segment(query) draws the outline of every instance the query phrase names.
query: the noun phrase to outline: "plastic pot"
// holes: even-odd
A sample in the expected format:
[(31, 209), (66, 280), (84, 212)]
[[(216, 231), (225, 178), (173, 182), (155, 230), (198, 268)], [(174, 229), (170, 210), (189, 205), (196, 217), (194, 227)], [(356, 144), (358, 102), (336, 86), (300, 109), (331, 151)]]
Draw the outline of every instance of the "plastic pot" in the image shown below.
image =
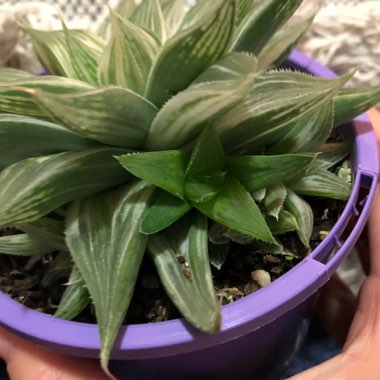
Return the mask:
[[(197, 331), (181, 319), (161, 323), (124, 326), (121, 330), (113, 351), (111, 368), (119, 375), (131, 380), (140, 379), (148, 380), (159, 379), (219, 379), (278, 379), (282, 370), (299, 345), (319, 290), (324, 285), (353, 247), (365, 225), (377, 183), (378, 171), (378, 156), (375, 136), (366, 114), (353, 121), (346, 137), (354, 140), (354, 153), (352, 159), (354, 170), (354, 181), (352, 193), (342, 215), (330, 233), (316, 249), (298, 265), (268, 286), (242, 299), (222, 308), (222, 330), (214, 334), (207, 334)], [(79, 356), (97, 358), (101, 347), (96, 325), (61, 320), (27, 308), (0, 293), (0, 323), (20, 335), (51, 349)], [(295, 51), (286, 65), (320, 76), (333, 77), (333, 73), (313, 60)], [(347, 238), (346, 234), (349, 221), (351, 227)]]

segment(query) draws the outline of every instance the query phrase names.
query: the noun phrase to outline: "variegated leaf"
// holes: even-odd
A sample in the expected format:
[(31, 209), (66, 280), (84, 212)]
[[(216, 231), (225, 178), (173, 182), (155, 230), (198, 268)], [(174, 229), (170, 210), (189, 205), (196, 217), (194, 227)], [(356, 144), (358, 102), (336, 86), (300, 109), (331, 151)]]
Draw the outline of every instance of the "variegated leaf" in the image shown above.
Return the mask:
[(353, 88), (345, 88), (333, 99), (334, 109), (334, 126), (336, 127), (341, 125), (350, 121), (355, 117), (365, 112), (370, 108), (376, 105), (380, 100), (380, 86), (375, 86), (375, 87), (352, 89)]
[(346, 200), (349, 198), (351, 191), (350, 185), (345, 181), (344, 181), (336, 175), (324, 168), (320, 168), (312, 171), (311, 173), (304, 176), (295, 183), (289, 183), (288, 185), (292, 190), (298, 194), (319, 197), (323, 197), (341, 200)]
[(163, 43), (166, 41), (168, 34), (168, 28), (159, 0), (143, 0), (136, 9), (131, 17), (131, 21), (142, 28), (147, 30), (157, 37), (160, 42)]
[(333, 109), (332, 102), (329, 103), (315, 110), (313, 114), (301, 120), (294, 125), (287, 134), (286, 134), (267, 150), (267, 154), (297, 153), (298, 152), (315, 152), (319, 151), (321, 146), (326, 142), (330, 135), (333, 124)]
[(68, 283), (60, 301), (59, 306), (54, 316), (61, 319), (71, 320), (76, 317), (90, 304), (91, 300), (89, 293), (85, 285), (85, 283), (79, 270), (74, 265)]
[(179, 33), (165, 44), (153, 66), (149, 78), (146, 93), (146, 97), (155, 104), (160, 107), (174, 94), (185, 89), (190, 83), (208, 67), (219, 59), (225, 52), (231, 37), (234, 24), (234, 20), (235, 8), (233, 0), (213, 0), (209, 12), (200, 19), (194, 26)]
[(229, 253), (230, 247), (229, 243), (225, 244), (211, 244), (210, 242), (209, 247), (209, 256), (210, 262), (213, 266), (219, 270), (221, 269), (227, 258)]
[(281, 182), (267, 188), (266, 195), (263, 202), (266, 212), (270, 216), (274, 217), (277, 221), (279, 219), (279, 215), (283, 207), (284, 202), (287, 194), (285, 186)]
[(327, 164), (324, 166), (327, 170), (345, 159), (349, 154), (353, 148), (352, 143), (326, 143), (319, 149), (318, 160), (324, 161)]
[[(148, 244), (148, 249), (167, 293), (172, 301), (190, 323), (199, 329), (206, 332), (213, 332), (219, 330), (221, 321), (220, 312), (220, 307), (216, 299), (209, 262), (208, 251), (207, 226), (207, 218), (198, 213), (194, 212), (179, 221), (165, 232), (150, 236)], [(185, 258), (185, 263), (180, 263), (179, 256)]]
[[(10, 74), (6, 81), (0, 81), (0, 112), (21, 114), (25, 116), (31, 116), (41, 118), (48, 118), (47, 113), (41, 110), (39, 106), (35, 102), (32, 95), (34, 89), (38, 89), (55, 94), (70, 94), (83, 92), (92, 89), (93, 87), (83, 82), (62, 77), (50, 76), (23, 76), (19, 72), (14, 74)], [(0, 69), (0, 78), (7, 75), (8, 69)]]
[(298, 43), (313, 22), (314, 16), (293, 25), (288, 26), (286, 25), (277, 31), (262, 49), (258, 56), (259, 70), (265, 70), (271, 67), (276, 67), (283, 63)]
[(217, 120), (213, 124), (221, 138), (224, 147), (227, 151), (250, 152), (271, 144), (286, 134), (294, 123), (311, 114), (317, 109), (326, 104), (336, 95), (347, 80), (349, 76), (332, 79), (319, 78), (297, 72), (281, 71), (271, 71), (257, 78), (250, 92), (242, 103)]
[(117, 85), (131, 90), (142, 95), (145, 91), (149, 73), (155, 58), (158, 52), (159, 44), (152, 36), (138, 26), (127, 20), (123, 19), (113, 11), (110, 12), (112, 32), (111, 38), (101, 59), (99, 71), (99, 80), (102, 85)]
[(284, 210), (290, 212), (294, 216), (297, 223), (297, 234), (299, 238), (305, 247), (309, 248), (309, 243), (311, 236), (313, 228), (314, 218), (312, 210), (309, 204), (300, 197), (290, 189), (288, 187), (287, 192), (287, 197), (284, 203)]
[(125, 152), (125, 150), (113, 148), (100, 148), (61, 153), (49, 156), (27, 159), (12, 165), (1, 172), (0, 177), (0, 225), (9, 225), (20, 224), (34, 221), (54, 210), (58, 207), (75, 199), (85, 197), (110, 188), (127, 181), (131, 177), (112, 156)]
[(60, 95), (39, 91), (33, 91), (35, 100), (43, 110), (43, 112), (49, 114), (58, 123), (86, 138), (92, 139), (110, 145), (133, 149), (138, 149), (144, 146), (149, 127), (157, 112), (156, 107), (145, 99), (130, 90), (114, 87), (106, 87), (78, 94), (68, 95)]
[(206, 0), (197, 0), (190, 8), (186, 13), (184, 18), (180, 26), (180, 29), (183, 30), (193, 27), (195, 24), (199, 23), (202, 18), (207, 16), (210, 12), (214, 11), (214, 5), (212, 1)]
[(42, 287), (50, 287), (59, 280), (63, 278), (67, 279), (71, 272), (73, 267), (72, 259), (68, 251), (60, 251), (54, 258), (45, 272), (41, 282)]
[(233, 40), (230, 49), (236, 51), (248, 51), (257, 55), (276, 32), (288, 19), (297, 9), (302, 2), (302, 0), (267, 0), (263, 1), (256, 1), (253, 8), (245, 17), (241, 22), (235, 32)]
[(279, 235), (287, 233), (292, 231), (296, 231), (298, 227), (297, 221), (294, 215), (288, 211), (284, 210), (281, 210), (277, 218), (270, 216), (266, 216), (266, 220), (271, 231), (275, 235)]
[(193, 206), (211, 219), (241, 233), (251, 236), (256, 239), (276, 245), (278, 244), (273, 237), (266, 223), (264, 218), (255, 202), (250, 195), (238, 181), (227, 176), (217, 195), (210, 201), (202, 203), (194, 203)]
[(245, 18), (257, 5), (257, 1), (253, 0), (235, 0), (236, 4), (237, 13), (236, 20), (236, 25), (240, 25), (240, 24)]
[(24, 116), (8, 114), (0, 114), (0, 171), (10, 165), (24, 159), (68, 151), (89, 148), (100, 144), (93, 141), (85, 139), (67, 130), (56, 124)]
[(247, 55), (237, 54), (230, 54), (204, 73), (196, 83), (174, 97), (166, 103), (157, 115), (149, 131), (146, 146), (148, 150), (170, 149), (177, 148), (191, 141), (205, 128), (210, 121), (226, 113), (246, 96), (258, 74), (256, 70), (257, 60)]
[(99, 329), (102, 346), (100, 355), (101, 365), (107, 371), (109, 356), (119, 329), (124, 319), (132, 297), (139, 269), (145, 250), (147, 237), (139, 232), (141, 218), (146, 209), (154, 188), (141, 182), (134, 182), (126, 186), (80, 201), (73, 202), (68, 213), (66, 224), (66, 240), (75, 263), (82, 276), (94, 303)]
[(163, 13), (168, 29), (168, 38), (172, 37), (178, 30), (186, 13), (185, 4), (183, 0), (169, 0), (167, 1), (161, 1), (161, 6)]
[(249, 192), (260, 190), (269, 186), (273, 186), (279, 182), (287, 180), (300, 174), (314, 159), (314, 154), (296, 154), (267, 156), (263, 155), (251, 156), (227, 156), (227, 168), (229, 175), (233, 176), (238, 179)]

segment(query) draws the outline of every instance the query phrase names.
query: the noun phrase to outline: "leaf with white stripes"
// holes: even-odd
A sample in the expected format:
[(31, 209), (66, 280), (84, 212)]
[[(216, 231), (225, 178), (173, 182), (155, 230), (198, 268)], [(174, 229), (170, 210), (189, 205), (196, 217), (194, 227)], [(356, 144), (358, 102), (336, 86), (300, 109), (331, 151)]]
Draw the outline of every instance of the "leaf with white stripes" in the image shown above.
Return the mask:
[(287, 194), (285, 186), (281, 183), (277, 183), (267, 188), (265, 197), (263, 201), (264, 206), (267, 214), (273, 217), (277, 220), (279, 219), (279, 215), (283, 207), (284, 202)]
[(257, 64), (256, 58), (239, 53), (234, 53), (227, 56), (205, 71), (195, 83), (168, 101), (158, 113), (149, 131), (146, 144), (147, 149), (155, 150), (176, 148), (191, 141), (205, 128), (210, 121), (224, 114), (244, 99), (258, 75), (256, 70)]
[(41, 281), (41, 286), (46, 288), (51, 286), (59, 280), (63, 279), (66, 280), (69, 276), (72, 270), (73, 266), (72, 259), (68, 251), (60, 251), (54, 258), (45, 271), (44, 275)]
[(68, 283), (66, 284), (66, 288), (61, 298), (58, 309), (54, 315), (55, 317), (64, 319), (71, 320), (77, 316), (90, 304), (91, 300), (89, 293), (86, 287), (82, 276), (76, 266), (73, 266)]
[(169, 40), (162, 49), (153, 66), (149, 76), (147, 88), (145, 94), (147, 98), (160, 107), (170, 98), (172, 94), (183, 90), (199, 75), (208, 67), (222, 57), (226, 50), (231, 37), (234, 26), (235, 8), (233, 0), (213, 0), (209, 10), (205, 16), (197, 23), (193, 27), (184, 30)]
[(102, 345), (100, 357), (102, 368), (107, 371), (109, 356), (119, 329), (123, 321), (133, 294), (140, 265), (145, 251), (147, 236), (139, 232), (141, 218), (146, 208), (154, 189), (140, 181), (98, 195), (81, 201), (74, 202), (69, 210), (66, 222), (66, 240), (75, 263), (82, 276), (94, 303)]
[(129, 90), (115, 87), (106, 87), (77, 94), (63, 95), (53, 94), (41, 91), (34, 91), (34, 99), (47, 114), (59, 124), (84, 137), (110, 145), (133, 149), (143, 148), (149, 128), (157, 112), (156, 107), (141, 96)]
[[(150, 254), (156, 267), (162, 283), (169, 297), (179, 310), (186, 320), (199, 329), (206, 332), (214, 332), (219, 330), (221, 321), (220, 307), (217, 301), (214, 289), (208, 254), (207, 218), (196, 212), (193, 212), (183, 218), (163, 233), (153, 235), (149, 238), (148, 247)], [(179, 256), (185, 258), (185, 263), (181, 263)]]
[(287, 233), (292, 231), (296, 231), (298, 227), (297, 221), (294, 215), (288, 211), (282, 209), (279, 214), (277, 219), (276, 217), (267, 215), (266, 220), (271, 231), (275, 235), (279, 235)]
[(284, 210), (290, 212), (294, 216), (297, 223), (297, 228), (296, 228), (298, 236), (305, 247), (309, 248), (309, 243), (313, 230), (314, 218), (312, 210), (309, 204), (300, 197), (290, 189), (288, 187), (287, 192), (287, 197), (284, 203)]
[(318, 156), (318, 160), (325, 162), (325, 168), (328, 169), (332, 167), (342, 161), (348, 156), (351, 151), (353, 147), (351, 143), (344, 143), (340, 142), (338, 143), (326, 143), (320, 147)]
[(158, 52), (159, 44), (151, 35), (141, 28), (111, 11), (110, 15), (111, 21), (112, 34), (101, 60), (99, 71), (99, 80), (102, 85), (117, 85), (126, 88), (143, 95), (145, 91), (149, 73), (155, 58)]
[(302, 2), (302, 0), (268, 0), (264, 1), (256, 1), (253, 8), (243, 19), (236, 30), (233, 41), (231, 45), (231, 50), (238, 51), (248, 51), (257, 55), (276, 32), (289, 18), (297, 9)]
[(273, 143), (286, 134), (294, 123), (311, 114), (317, 109), (326, 104), (338, 93), (345, 82), (349, 79), (350, 75), (334, 79), (317, 78), (303, 73), (284, 71), (272, 71), (259, 76), (256, 80), (250, 92), (242, 102), (221, 118), (215, 121), (213, 125), (221, 137), (224, 148), (228, 151), (253, 151)]
[(236, 21), (236, 25), (239, 25), (250, 12), (255, 8), (256, 4), (255, 0), (235, 0), (236, 4), (237, 14)]
[(168, 33), (168, 29), (161, 6), (159, 0), (143, 0), (136, 9), (130, 19), (134, 23), (142, 28), (147, 30), (157, 37), (160, 42), (163, 43), (166, 41)]
[(0, 157), (0, 171), (10, 165), (26, 158), (36, 157), (68, 151), (89, 148), (100, 144), (90, 140), (85, 139), (62, 127), (56, 124), (34, 118), (11, 114), (0, 114), (0, 152), (2, 153)]
[(179, 28), (186, 13), (185, 4), (183, 0), (166, 0), (168, 1), (161, 2), (161, 6), (162, 10), (168, 29), (168, 36), (169, 38), (175, 34)]
[(1, 172), (0, 177), (0, 225), (14, 225), (34, 221), (63, 205), (75, 199), (85, 197), (110, 188), (127, 181), (131, 177), (112, 156), (123, 154), (125, 150), (113, 148), (100, 148), (61, 153), (53, 155), (27, 159), (12, 165)]
[(336, 127), (341, 125), (350, 121), (355, 117), (363, 113), (380, 102), (380, 86), (373, 86), (375, 87), (359, 88), (358, 89), (346, 88), (342, 89), (340, 93), (333, 99), (334, 109), (334, 126)]
[[(21, 114), (25, 116), (30, 116), (42, 118), (48, 118), (46, 112), (42, 111), (39, 106), (35, 103), (31, 91), (35, 89), (40, 89), (49, 93), (62, 94), (72, 94), (92, 89), (93, 87), (83, 82), (62, 77), (50, 76), (36, 76), (22, 77), (17, 73), (14, 75), (10, 74), (8, 80), (4, 81), (0, 81), (0, 112)], [(3, 69), (0, 69), (0, 78), (2, 75)], [(6, 76), (7, 71), (6, 69), (5, 74)]]
[(214, 6), (213, 2), (209, 0), (197, 0), (190, 8), (186, 13), (184, 18), (181, 23), (180, 28), (182, 30), (188, 29), (188, 28), (192, 27), (202, 19), (202, 17), (207, 17), (208, 13), (212, 11)]

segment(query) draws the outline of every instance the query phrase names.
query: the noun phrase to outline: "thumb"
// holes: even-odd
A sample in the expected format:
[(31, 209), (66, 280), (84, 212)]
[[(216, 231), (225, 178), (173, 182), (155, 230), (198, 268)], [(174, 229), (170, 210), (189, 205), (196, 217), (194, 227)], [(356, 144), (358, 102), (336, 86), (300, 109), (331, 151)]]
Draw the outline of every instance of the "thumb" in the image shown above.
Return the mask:
[(95, 361), (73, 357), (46, 350), (37, 345), (20, 338), (0, 327), (0, 356), (7, 364), (7, 370), (11, 380), (83, 380), (89, 379), (96, 380), (108, 380), (108, 378), (101, 370)]

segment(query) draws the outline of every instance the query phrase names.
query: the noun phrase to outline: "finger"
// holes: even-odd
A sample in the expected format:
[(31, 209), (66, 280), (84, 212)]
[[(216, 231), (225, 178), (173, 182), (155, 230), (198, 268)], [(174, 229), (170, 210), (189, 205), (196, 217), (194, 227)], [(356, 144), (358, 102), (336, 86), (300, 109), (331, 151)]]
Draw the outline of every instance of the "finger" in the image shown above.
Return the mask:
[(377, 189), (372, 206), (372, 210), (369, 218), (368, 227), (368, 237), (370, 257), (370, 273), (376, 277), (380, 283), (380, 235), (379, 231), (380, 221), (380, 189)]
[(6, 361), (7, 365), (7, 369), (11, 380), (89, 380), (109, 380), (96, 363), (95, 361), (73, 357), (46, 350), (37, 345), (26, 341), (20, 338), (0, 327), (0, 357)]
[(317, 304), (317, 314), (329, 334), (342, 346), (346, 340), (349, 329), (357, 307), (357, 301), (351, 291), (343, 281), (335, 273), (332, 277), (322, 289), (320, 297)]

